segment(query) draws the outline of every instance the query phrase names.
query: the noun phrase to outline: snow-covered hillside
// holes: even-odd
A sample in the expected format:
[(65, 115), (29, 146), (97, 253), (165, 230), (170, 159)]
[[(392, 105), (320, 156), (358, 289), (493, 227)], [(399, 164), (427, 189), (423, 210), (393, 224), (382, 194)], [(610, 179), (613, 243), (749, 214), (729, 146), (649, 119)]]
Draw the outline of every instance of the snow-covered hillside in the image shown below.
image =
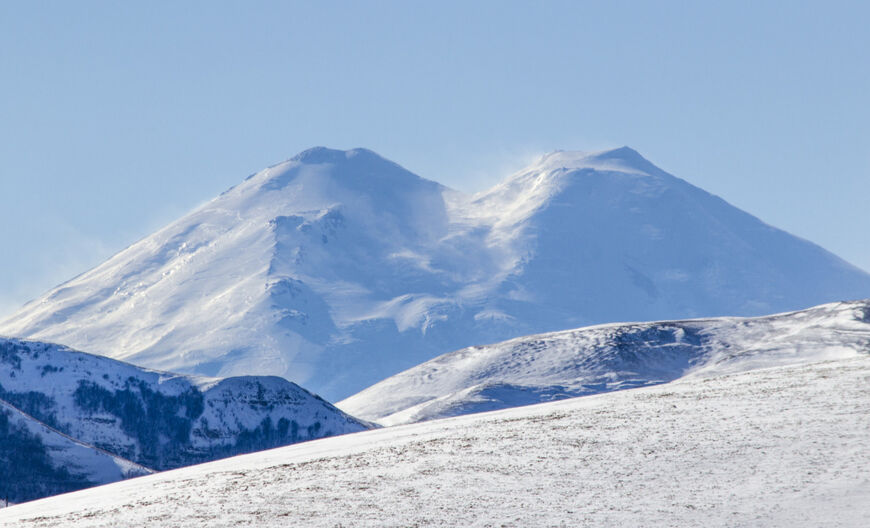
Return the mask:
[(870, 356), (797, 366), (779, 367), (710, 378), (688, 378), (661, 385), (331, 438), (172, 471), (0, 510), (0, 525), (28, 527), (204, 526), (309, 527), (362, 526), (567, 526), (722, 527), (745, 526), (784, 527), (862, 527), (870, 525), (870, 435)]
[(152, 473), (146, 468), (75, 440), (51, 428), (29, 416), (0, 399), (0, 506), (5, 506), (6, 502), (18, 503)]
[(0, 325), (1, 334), (57, 342), (154, 368), (212, 376), (266, 374), (287, 377), (333, 400), (344, 398), (388, 376), (449, 351), (524, 335), (605, 322), (725, 315), (754, 315), (801, 308), (825, 302), (870, 296), (870, 276), (809, 242), (788, 235), (659, 169), (629, 148), (593, 153), (555, 152), (485, 193), (469, 197), (419, 177), (369, 151), (316, 148), (256, 174), (200, 208), (32, 302)]
[(666, 382), (685, 376), (708, 376), (760, 368), (870, 355), (870, 300), (828, 304), (801, 311), (755, 318), (728, 318), (603, 325), (518, 338), (497, 344), (463, 349), (443, 355), (385, 380), (337, 404), (348, 413), (387, 425), (400, 424), (505, 408)]
[[(148, 370), (104, 357), (78, 352), (63, 346), (13, 339), (0, 339), (0, 398), (43, 423), (82, 443), (94, 446), (152, 469), (161, 470), (306, 440), (368, 429), (370, 425), (350, 417), (323, 400), (292, 383), (277, 377), (199, 378)], [(6, 446), (7, 437), (0, 439), (0, 447)]]

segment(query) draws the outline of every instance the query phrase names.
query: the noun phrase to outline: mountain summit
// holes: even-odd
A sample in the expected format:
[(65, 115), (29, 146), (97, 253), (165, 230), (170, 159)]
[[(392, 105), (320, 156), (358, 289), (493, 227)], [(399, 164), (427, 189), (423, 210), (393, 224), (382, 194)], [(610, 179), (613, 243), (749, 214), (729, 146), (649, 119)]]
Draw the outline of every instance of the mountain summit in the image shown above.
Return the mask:
[(632, 148), (625, 146), (616, 149), (594, 152), (572, 151), (557, 150), (541, 157), (538, 162), (526, 170), (535, 168), (540, 171), (558, 169), (570, 170), (575, 169), (587, 169), (614, 170), (622, 172), (640, 172), (649, 174), (664, 173)]
[(726, 315), (757, 315), (870, 295), (870, 276), (815, 245), (774, 228), (658, 168), (628, 147), (595, 153), (553, 152), (489, 190), (470, 197), (418, 176), (366, 149), (343, 151), (317, 147), (256, 174), (200, 208), (32, 302), (0, 324), (0, 333), (61, 343), (154, 368), (213, 376), (268, 374), (284, 376), (332, 399), (340, 399), (395, 373), (450, 350), (524, 335), (606, 322)]

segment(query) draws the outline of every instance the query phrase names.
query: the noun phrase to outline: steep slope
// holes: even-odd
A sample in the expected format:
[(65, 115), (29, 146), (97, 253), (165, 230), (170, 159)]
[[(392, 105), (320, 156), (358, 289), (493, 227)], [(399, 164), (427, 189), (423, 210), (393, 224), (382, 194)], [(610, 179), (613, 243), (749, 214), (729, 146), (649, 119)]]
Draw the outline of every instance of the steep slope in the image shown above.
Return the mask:
[(870, 392), (870, 356), (851, 359), (760, 370), (705, 379), (685, 379), (662, 385), (349, 435), (219, 461), (0, 510), (0, 524), (33, 527), (182, 526), (332, 527), (337, 526), (620, 526), (673, 527), (793, 526), (854, 527), (870, 525), (870, 488), (865, 469), (870, 466)]
[(379, 368), (369, 360), (371, 351), (388, 347), (414, 350), (425, 331), (452, 280), (443, 273), (428, 271), (428, 248), (446, 234), (447, 215), (443, 197), (446, 188), (415, 175), (363, 148), (346, 152), (316, 148), (254, 175), (194, 212), (26, 306), (0, 327), (3, 334), (58, 342), (154, 368), (211, 375), (273, 374), (316, 386), (318, 391), (349, 380), (348, 371), (357, 371), (363, 380), (376, 381), (395, 368), (409, 367), (435, 354), (441, 348), (430, 344), (417, 353), (396, 354), (397, 367)]
[(802, 311), (755, 318), (730, 318), (603, 325), (518, 338), (498, 344), (467, 348), (443, 355), (385, 380), (339, 403), (339, 407), (353, 415), (391, 425), (486, 411), (667, 382), (685, 376), (707, 376), (768, 367), (870, 355), (870, 300), (823, 305)]
[(107, 358), (75, 351), (59, 345), (12, 339), (0, 339), (0, 398), (48, 426), (72, 438), (156, 470), (164, 470), (246, 452), (327, 436), (365, 430), (371, 426), (346, 415), (318, 397), (287, 381), (276, 377), (198, 378), (148, 370)]
[(1, 334), (58, 342), (153, 368), (212, 376), (264, 374), (284, 376), (336, 401), (384, 378), (450, 350), (531, 334), (604, 322), (724, 315), (758, 315), (838, 300), (870, 296), (870, 276), (816, 246), (775, 229), (659, 169), (628, 147), (599, 153), (556, 152), (490, 190), (471, 198), (419, 177), (369, 151), (316, 148), (256, 174), (195, 211), (31, 303), (0, 325)]
[(772, 227), (720, 199), (656, 167), (631, 148), (626, 147), (598, 153), (554, 152), (496, 187), (475, 198), (473, 210), (492, 226), (486, 241), (509, 249), (515, 263), (495, 296), (495, 309), (545, 331), (599, 323), (713, 316), (751, 316), (804, 308), (822, 303), (870, 296), (870, 276), (813, 244)]
[(6, 402), (0, 400), (0, 501), (18, 503), (152, 473), (148, 469), (72, 439), (32, 418)]

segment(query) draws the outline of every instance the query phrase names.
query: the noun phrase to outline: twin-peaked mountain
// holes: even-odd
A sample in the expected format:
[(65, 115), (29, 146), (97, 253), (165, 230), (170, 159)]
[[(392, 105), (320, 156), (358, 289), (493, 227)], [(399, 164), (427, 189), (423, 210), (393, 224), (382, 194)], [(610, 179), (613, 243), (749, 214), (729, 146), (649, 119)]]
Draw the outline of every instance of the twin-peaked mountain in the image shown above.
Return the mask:
[(215, 376), (262, 374), (284, 376), (335, 401), (391, 375), (448, 351), (523, 335), (614, 321), (668, 319), (723, 315), (756, 315), (805, 307), (825, 302), (870, 296), (870, 276), (815, 245), (774, 228), (658, 168), (627, 147), (598, 153), (555, 152), (486, 192), (468, 196), (419, 177), (365, 149), (343, 151), (315, 148), (256, 174), (200, 208), (32, 302), (1, 324), (0, 333), (57, 342), (154, 368)]

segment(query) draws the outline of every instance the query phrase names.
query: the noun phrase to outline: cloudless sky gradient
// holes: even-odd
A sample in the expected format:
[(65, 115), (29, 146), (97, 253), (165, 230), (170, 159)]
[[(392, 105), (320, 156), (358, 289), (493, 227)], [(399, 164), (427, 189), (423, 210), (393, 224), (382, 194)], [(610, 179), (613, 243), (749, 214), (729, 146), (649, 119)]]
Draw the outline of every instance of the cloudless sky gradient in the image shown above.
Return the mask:
[(370, 148), (420, 175), (469, 192), (487, 188), (545, 151), (631, 146), (660, 167), (793, 234), (809, 239), (870, 271), (870, 2), (654, 2), (650, 1), (300, 2), (103, 2), (23, 1), (0, 2), (0, 316), (99, 262), (259, 170), (315, 145)]

